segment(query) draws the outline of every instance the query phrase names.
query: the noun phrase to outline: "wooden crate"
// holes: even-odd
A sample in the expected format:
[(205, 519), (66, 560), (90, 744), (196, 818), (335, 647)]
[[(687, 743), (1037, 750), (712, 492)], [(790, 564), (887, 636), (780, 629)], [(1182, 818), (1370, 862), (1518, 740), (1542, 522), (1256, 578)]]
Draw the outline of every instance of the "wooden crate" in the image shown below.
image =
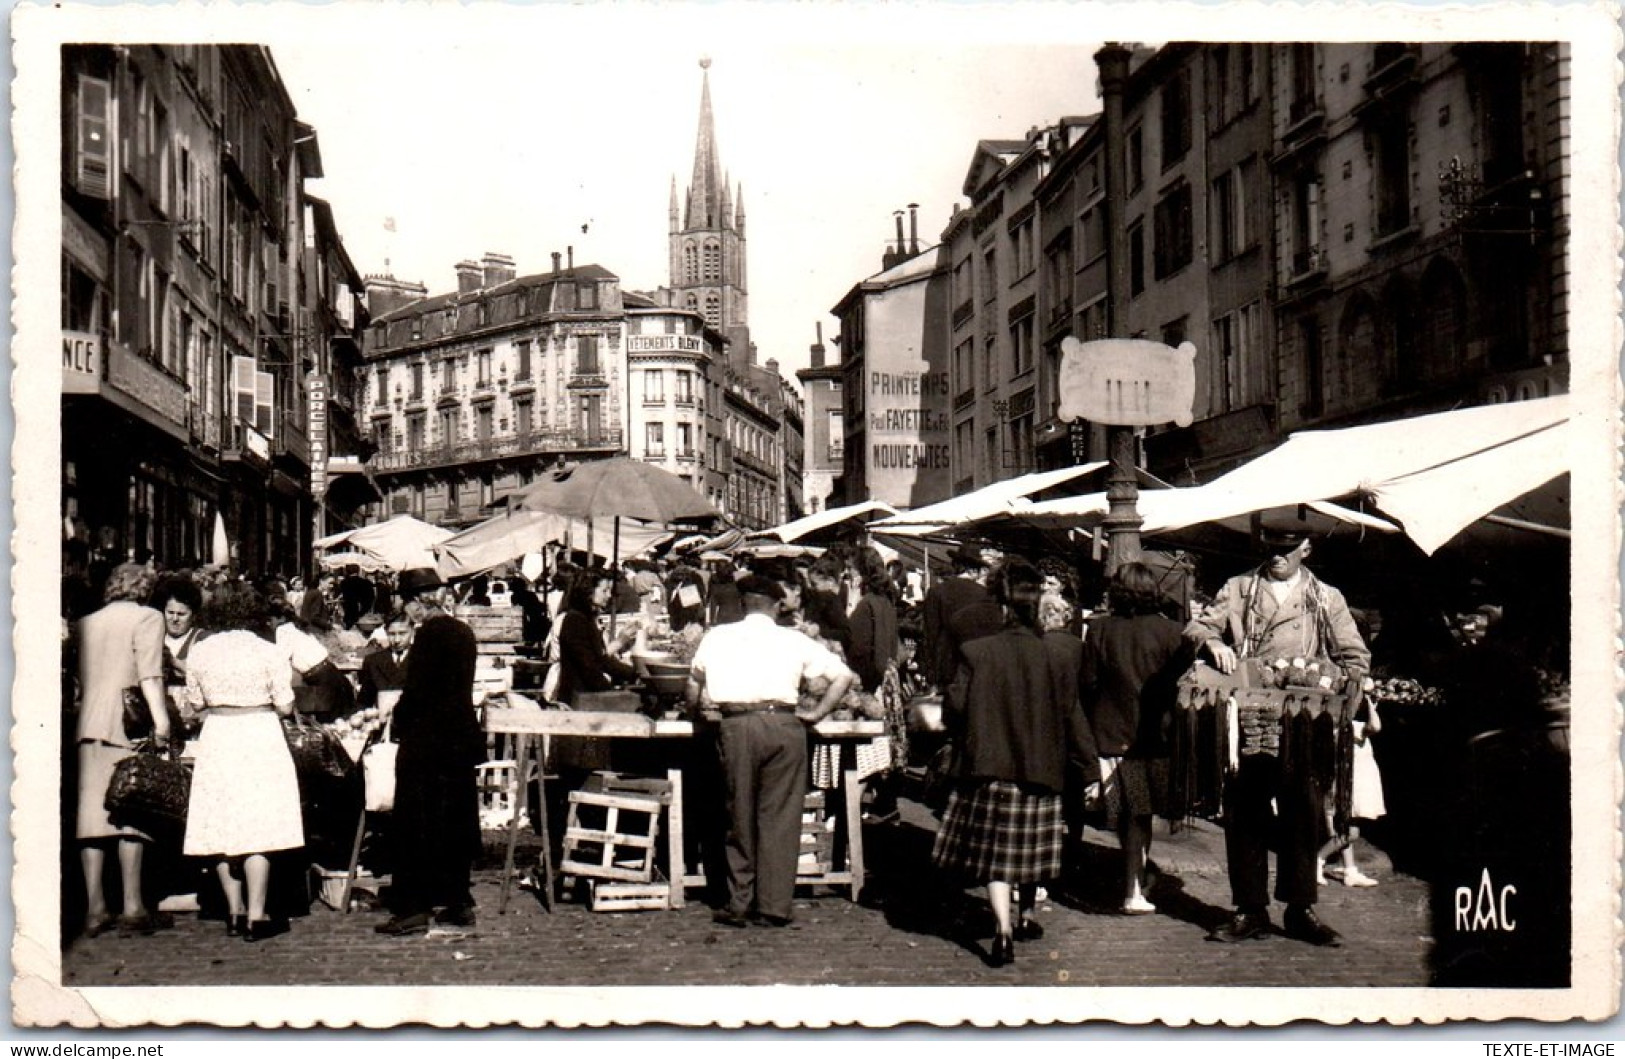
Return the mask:
[(507, 643), (519, 643), (523, 637), (523, 612), (519, 606), (496, 607), (460, 605), (455, 608), (455, 616), (469, 626), (478, 642)]
[(835, 836), (830, 824), (823, 792), (812, 792), (805, 797), (801, 821), (797, 876), (820, 876), (828, 873), (832, 868)]
[(591, 911), (596, 912), (618, 912), (666, 909), (669, 905), (671, 892), (669, 884), (663, 883), (636, 884), (598, 881), (591, 884)]
[[(653, 882), (655, 854), (659, 844), (660, 816), (669, 802), (669, 788), (664, 795), (636, 790), (580, 790), (570, 792), (560, 874), (633, 883)], [(639, 781), (652, 784), (664, 781)]]

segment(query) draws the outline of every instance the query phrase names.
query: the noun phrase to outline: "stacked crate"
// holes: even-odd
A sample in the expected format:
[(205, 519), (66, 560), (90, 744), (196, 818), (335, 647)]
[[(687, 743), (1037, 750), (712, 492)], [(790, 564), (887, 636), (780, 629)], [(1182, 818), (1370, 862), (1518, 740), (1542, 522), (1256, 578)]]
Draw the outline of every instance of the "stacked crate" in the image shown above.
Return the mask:
[(655, 879), (655, 856), (659, 840), (661, 815), (671, 805), (671, 784), (664, 780), (628, 777), (609, 772), (596, 772), (582, 789), (570, 792), (560, 871), (565, 877), (578, 876), (590, 880), (593, 912), (667, 908), (671, 887)]
[(797, 869), (798, 877), (827, 875), (832, 869), (836, 820), (827, 810), (825, 792), (815, 791), (805, 796), (801, 818), (800, 842)]

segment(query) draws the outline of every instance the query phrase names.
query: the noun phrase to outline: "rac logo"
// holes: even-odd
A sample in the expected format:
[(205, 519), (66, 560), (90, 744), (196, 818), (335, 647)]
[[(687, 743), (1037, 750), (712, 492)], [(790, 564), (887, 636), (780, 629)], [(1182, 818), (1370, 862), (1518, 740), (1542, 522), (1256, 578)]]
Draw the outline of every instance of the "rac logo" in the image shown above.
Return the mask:
[(1485, 867), (1477, 887), (1457, 887), (1454, 892), (1454, 925), (1458, 932), (1482, 932), (1486, 931), (1513, 932), (1517, 928), (1511, 912), (1511, 898), (1517, 894), (1516, 886), (1507, 885), (1497, 888), (1488, 871)]

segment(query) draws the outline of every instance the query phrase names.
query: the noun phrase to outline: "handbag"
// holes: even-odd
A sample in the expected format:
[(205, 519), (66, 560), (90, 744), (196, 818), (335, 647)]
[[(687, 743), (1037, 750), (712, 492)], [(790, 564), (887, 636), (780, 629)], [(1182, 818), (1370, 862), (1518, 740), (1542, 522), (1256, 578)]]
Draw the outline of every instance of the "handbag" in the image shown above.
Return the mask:
[(296, 709), (299, 713), (344, 716), (353, 711), (355, 703), (355, 692), (347, 676), (328, 659), (301, 674), (294, 688)]
[(387, 724), (383, 736), (380, 740), (368, 745), (361, 754), (361, 762), (364, 784), (364, 809), (368, 812), (392, 812), (396, 786), (396, 765), (398, 744), (390, 740)]
[(142, 690), (139, 686), (129, 686), (122, 689), (122, 726), (125, 737), (133, 742), (150, 738), (153, 733), (152, 717)]
[(957, 782), (958, 760), (958, 746), (951, 738), (935, 752), (927, 763), (922, 783), (921, 802), (939, 814), (946, 808), (950, 793)]
[(311, 778), (342, 779), (349, 775), (354, 765), (338, 736), (323, 726), (311, 724), (300, 714), (296, 712), (282, 721), (284, 735), (298, 775), (302, 783)]
[(120, 760), (114, 768), (104, 802), (110, 821), (117, 826), (134, 828), (148, 833), (184, 831), (190, 793), (192, 773), (190, 766), (182, 762), (177, 747), (162, 748), (149, 743), (137, 747), (136, 752)]

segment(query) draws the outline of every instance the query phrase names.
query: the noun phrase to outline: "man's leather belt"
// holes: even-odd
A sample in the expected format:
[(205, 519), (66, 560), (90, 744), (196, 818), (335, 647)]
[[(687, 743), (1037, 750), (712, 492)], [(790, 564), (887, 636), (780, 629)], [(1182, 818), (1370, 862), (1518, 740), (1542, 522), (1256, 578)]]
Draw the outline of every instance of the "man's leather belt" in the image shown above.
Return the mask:
[(754, 702), (752, 703), (741, 703), (719, 704), (719, 710), (724, 718), (742, 716), (761, 713), (785, 713), (794, 714), (795, 706), (777, 702)]

